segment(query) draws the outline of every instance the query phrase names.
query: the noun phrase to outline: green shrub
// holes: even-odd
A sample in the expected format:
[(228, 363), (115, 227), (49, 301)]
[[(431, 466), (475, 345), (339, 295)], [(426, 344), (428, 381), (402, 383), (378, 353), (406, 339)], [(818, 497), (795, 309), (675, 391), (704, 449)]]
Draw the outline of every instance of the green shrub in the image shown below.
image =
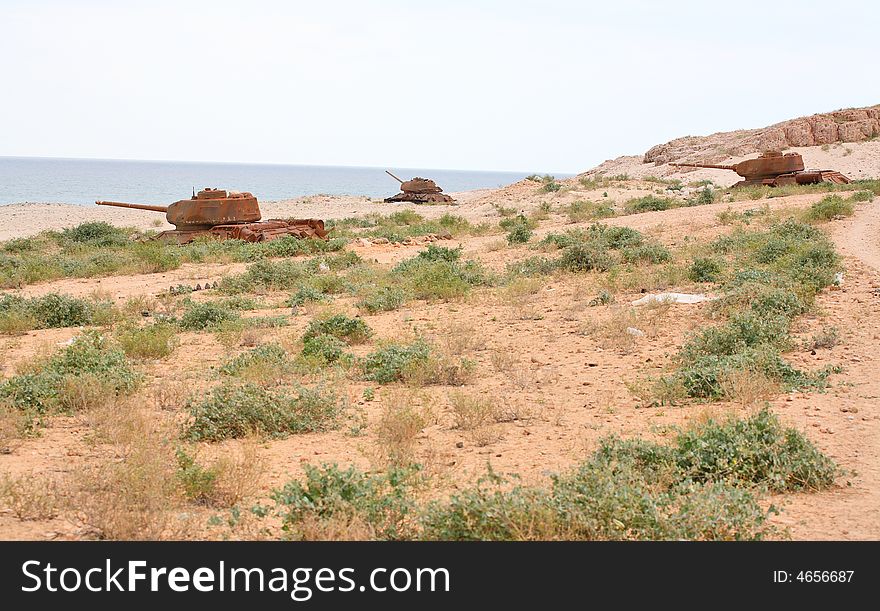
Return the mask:
[(336, 314), (326, 318), (313, 320), (308, 326), (303, 337), (304, 342), (312, 338), (322, 335), (329, 335), (342, 340), (348, 344), (357, 344), (366, 342), (374, 333), (360, 317), (353, 318), (343, 314)]
[(686, 343), (682, 350), (682, 355), (686, 359), (701, 355), (733, 355), (746, 349), (765, 344), (783, 349), (789, 346), (789, 319), (781, 315), (757, 315), (750, 311), (736, 313), (723, 325), (705, 328)]
[(540, 243), (544, 247), (559, 249), (563, 249), (569, 246), (580, 244), (591, 240), (591, 236), (583, 229), (578, 228), (567, 230), (561, 234), (555, 233), (548, 233)]
[(402, 306), (407, 300), (407, 294), (405, 290), (401, 288), (393, 286), (380, 286), (371, 290), (360, 300), (355, 304), (359, 309), (367, 313), (372, 314), (382, 311), (391, 311), (396, 310)]
[(214, 302), (191, 302), (180, 319), (180, 325), (183, 329), (193, 331), (198, 331), (215, 328), (227, 321), (233, 321), (239, 318), (239, 314)]
[(578, 200), (571, 203), (561, 210), (568, 216), (569, 223), (576, 223), (588, 220), (611, 217), (615, 216), (615, 212), (612, 206), (606, 203), (600, 203), (588, 201), (582, 201)]
[(220, 374), (231, 376), (240, 376), (244, 373), (256, 367), (265, 367), (280, 373), (290, 370), (291, 363), (290, 358), (286, 350), (278, 344), (268, 343), (249, 350), (233, 358), (222, 365), (219, 369)]
[(650, 211), (661, 211), (671, 209), (680, 205), (676, 200), (669, 198), (659, 197), (653, 195), (649, 195), (638, 198), (629, 199), (625, 204), (625, 211), (630, 214), (639, 213)]
[[(32, 367), (32, 371), (14, 376), (0, 383), (0, 398), (5, 398), (13, 405), (31, 415), (37, 416), (59, 410), (68, 411), (88, 407), (70, 394), (81, 391), (104, 392), (115, 395), (132, 393), (142, 378), (130, 365), (122, 351), (110, 347), (105, 337), (95, 332), (87, 332), (79, 336), (69, 345), (44, 362)], [(87, 393), (84, 398), (104, 399), (106, 397)]]
[(198, 464), (193, 456), (189, 455), (183, 449), (177, 449), (176, 454), (178, 468), (175, 475), (183, 490), (184, 495), (190, 500), (204, 504), (209, 504), (214, 494), (217, 482), (218, 472), (216, 468), (205, 468)]
[(696, 197), (688, 199), (686, 205), (691, 206), (696, 206), (712, 204), (716, 201), (717, 195), (715, 191), (707, 186), (700, 190)]
[(163, 322), (141, 326), (127, 325), (116, 333), (116, 338), (127, 356), (144, 359), (151, 358), (162, 358), (171, 354), (177, 344), (177, 331), (173, 325)]
[(89, 222), (82, 223), (74, 227), (63, 229), (61, 233), (64, 239), (77, 243), (81, 243), (104, 247), (109, 246), (123, 245), (129, 242), (126, 232), (103, 221)]
[(837, 195), (829, 195), (811, 205), (806, 214), (806, 219), (813, 222), (828, 221), (836, 217), (843, 217), (852, 216), (854, 209), (852, 201), (844, 199)]
[(408, 518), (415, 508), (415, 503), (411, 495), (412, 469), (395, 468), (382, 475), (371, 475), (363, 473), (352, 466), (344, 470), (333, 464), (319, 467), (305, 465), (305, 482), (291, 481), (281, 489), (273, 492), (272, 497), (280, 511), (283, 522), (283, 528), (297, 538), (304, 536), (299, 528), (302, 523), (309, 520), (327, 521), (335, 520), (342, 525), (356, 521), (368, 527), (372, 538), (393, 540), (407, 538), (409, 534)]
[(558, 192), (562, 187), (562, 185), (556, 181), (555, 177), (550, 175), (544, 175), (541, 180), (543, 184), (542, 183), (541, 192), (547, 193)]
[(727, 396), (724, 384), (732, 374), (739, 372), (755, 373), (780, 382), (790, 389), (824, 386), (826, 378), (836, 369), (825, 369), (813, 374), (806, 373), (793, 367), (782, 358), (778, 350), (770, 346), (763, 345), (755, 348), (748, 348), (736, 353), (724, 355), (706, 354), (693, 356), (684, 360), (675, 374), (688, 396), (697, 398), (720, 399)]
[(644, 236), (638, 231), (628, 227), (622, 226), (610, 226), (599, 224), (595, 224), (590, 227), (590, 232), (606, 243), (609, 248), (614, 249), (620, 249), (630, 247), (637, 247), (643, 245), (644, 241)]
[(693, 260), (688, 269), (688, 278), (694, 282), (717, 282), (720, 278), (721, 273), (723, 269), (722, 263), (716, 259), (703, 257), (700, 257)]
[(474, 286), (488, 284), (488, 275), (479, 263), (472, 261), (460, 261), (461, 248), (452, 249), (431, 245), (412, 259), (401, 261), (392, 271), (392, 275), (401, 280), (408, 294), (417, 299), (451, 299), (462, 297)]
[(366, 356), (360, 363), (361, 368), (365, 379), (384, 384), (402, 380), (406, 372), (420, 362), (427, 362), (431, 351), (429, 345), (419, 340), (408, 345), (400, 344), (389, 344)]
[(861, 202), (869, 202), (873, 200), (875, 196), (874, 192), (867, 190), (859, 191), (852, 194), (848, 199), (852, 202), (856, 203)]
[(506, 273), (509, 278), (515, 278), (519, 276), (539, 276), (551, 273), (559, 268), (558, 262), (542, 257), (533, 256), (523, 260), (507, 264), (506, 269)]
[(291, 295), (286, 302), (287, 307), (299, 307), (308, 303), (325, 301), (327, 298), (324, 293), (310, 286), (304, 286), (299, 287), (296, 292)]
[(559, 261), (559, 268), (572, 272), (599, 271), (606, 271), (612, 267), (615, 263), (614, 258), (605, 250), (601, 246), (590, 243), (584, 243), (580, 244), (573, 244), (565, 248)]
[(333, 363), (338, 361), (344, 356), (347, 343), (333, 335), (327, 334), (319, 334), (306, 337), (303, 341), (302, 356), (314, 359), (322, 363)]
[(20, 330), (56, 328), (93, 325), (107, 323), (112, 316), (111, 305), (105, 302), (96, 302), (54, 293), (50, 293), (42, 296), (29, 299), (10, 294), (0, 295), (0, 320), (6, 320), (4, 326), (10, 325), (14, 320), (30, 322), (28, 328), (24, 329), (24, 322), (18, 326)]
[(637, 246), (625, 247), (621, 253), (623, 261), (627, 263), (635, 263), (646, 262), (654, 264), (665, 263), (671, 261), (672, 257), (671, 253), (665, 246), (655, 243), (650, 243)]
[(501, 228), (507, 231), (506, 239), (509, 245), (527, 243), (531, 238), (533, 234), (532, 227), (532, 222), (521, 213), (515, 217), (504, 219), (499, 224)]
[(299, 388), (294, 396), (287, 388), (268, 388), (251, 384), (239, 386), (219, 386), (212, 391), (211, 396), (200, 402), (191, 402), (187, 405), (190, 415), (190, 422), (185, 433), (186, 438), (195, 441), (219, 441), (231, 438), (240, 438), (253, 433), (275, 438), (290, 434), (328, 430), (336, 426), (341, 410), (335, 396), (320, 389)]
[(610, 437), (601, 440), (596, 451), (573, 470), (552, 477), (551, 488), (520, 485), (491, 471), (477, 482), (446, 499), (419, 503), (411, 492), (415, 470), (394, 468), (383, 474), (366, 474), (353, 467), (344, 470), (335, 465), (307, 466), (305, 480), (290, 482), (272, 495), (285, 529), (298, 539), (315, 532), (302, 530), (302, 525), (326, 524), (328, 533), (353, 524), (354, 533), (376, 539), (495, 540), (758, 540), (778, 533), (766, 520), (777, 509), (764, 510), (757, 496), (767, 490), (778, 492), (823, 490), (832, 486), (839, 469), (797, 430), (783, 427), (767, 408), (747, 419), (712, 420), (677, 435), (670, 444)]
[(776, 416), (766, 408), (745, 420), (732, 420), (722, 423), (710, 421), (696, 430), (680, 434), (676, 442), (676, 465), (686, 477), (699, 481), (724, 481), (738, 486), (761, 485), (777, 492), (806, 490), (817, 491), (832, 486), (838, 470), (833, 461), (819, 451), (803, 434), (792, 428), (783, 427)]

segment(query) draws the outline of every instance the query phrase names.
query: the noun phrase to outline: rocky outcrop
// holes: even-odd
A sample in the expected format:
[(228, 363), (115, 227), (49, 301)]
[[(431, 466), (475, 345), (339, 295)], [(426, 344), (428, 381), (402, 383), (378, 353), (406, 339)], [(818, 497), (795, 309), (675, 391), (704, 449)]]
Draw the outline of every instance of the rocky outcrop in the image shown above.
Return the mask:
[(724, 159), (759, 153), (766, 150), (783, 150), (790, 147), (817, 146), (842, 142), (859, 142), (880, 136), (880, 105), (865, 108), (840, 110), (790, 120), (760, 129), (721, 132), (703, 137), (687, 136), (653, 147), (646, 152), (643, 159), (644, 163), (663, 164), (676, 161), (711, 163)]

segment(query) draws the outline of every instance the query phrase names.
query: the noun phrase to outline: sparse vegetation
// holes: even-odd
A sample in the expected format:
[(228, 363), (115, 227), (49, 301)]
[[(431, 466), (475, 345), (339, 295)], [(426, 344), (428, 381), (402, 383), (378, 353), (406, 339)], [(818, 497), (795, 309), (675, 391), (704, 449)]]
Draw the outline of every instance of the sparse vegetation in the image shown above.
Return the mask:
[(501, 228), (507, 231), (506, 239), (509, 245), (521, 244), (526, 243), (530, 240), (533, 234), (533, 228), (534, 222), (521, 214), (514, 217), (505, 219), (499, 224)]
[(814, 222), (828, 221), (835, 218), (851, 216), (854, 211), (853, 203), (849, 200), (845, 200), (837, 195), (828, 195), (812, 205), (806, 213), (806, 220)]
[(177, 331), (173, 325), (165, 322), (159, 322), (142, 326), (129, 325), (125, 326), (116, 332), (116, 338), (126, 355), (133, 358), (146, 359), (153, 359), (164, 358), (172, 353), (178, 342)]
[[(795, 369), (782, 358), (781, 353), (792, 347), (790, 329), (793, 319), (807, 310), (817, 292), (831, 284), (839, 260), (828, 240), (814, 227), (789, 219), (766, 230), (748, 232), (740, 230), (716, 240), (714, 250), (734, 258), (738, 272), (720, 285), (723, 296), (716, 311), (729, 314), (728, 320), (720, 326), (708, 327), (694, 334), (678, 354), (678, 371), (658, 384), (664, 388), (680, 388), (687, 396), (717, 399), (729, 395), (729, 380), (740, 372), (750, 372), (789, 388), (821, 387), (835, 368), (831, 367), (812, 374)], [(719, 280), (723, 270), (720, 265), (708, 266), (695, 260), (690, 278)]]
[(199, 402), (191, 401), (187, 407), (190, 415), (190, 421), (184, 436), (193, 441), (219, 441), (232, 438), (240, 438), (252, 434), (274, 437), (280, 437), (298, 433), (327, 430), (336, 426), (342, 408), (334, 395), (320, 388), (314, 389), (305, 388), (289, 389), (284, 387), (268, 388), (252, 384), (238, 385), (222, 385), (214, 389), (209, 397)]
[(561, 210), (567, 215), (569, 223), (578, 223), (586, 221), (611, 217), (615, 216), (615, 211), (611, 204), (606, 202), (600, 202), (582, 201), (578, 200), (570, 203)]
[[(351, 467), (344, 471), (335, 465), (306, 468), (305, 482), (292, 481), (272, 496), (288, 531), (298, 538), (322, 537), (344, 524), (349, 535), (354, 527), (362, 538), (389, 539), (486, 540), (545, 540), (550, 539), (615, 540), (666, 539), (753, 540), (779, 534), (766, 520), (776, 509), (763, 510), (757, 498), (763, 491), (822, 490), (833, 484), (838, 468), (797, 431), (785, 428), (765, 409), (748, 420), (713, 421), (679, 434), (669, 446), (640, 440), (604, 439), (592, 456), (570, 472), (553, 477), (550, 489), (520, 485), (491, 471), (475, 485), (443, 500), (418, 503), (412, 484), (413, 469), (393, 468), (383, 475), (367, 475)], [(478, 427), (491, 418), (485, 409), (478, 409)]]
[(680, 206), (679, 202), (673, 199), (664, 197), (659, 197), (652, 195), (648, 195), (642, 197), (631, 199), (624, 203), (624, 208), (628, 214), (633, 214), (651, 211), (661, 211)]
[(192, 331), (200, 331), (210, 329), (215, 329), (225, 322), (235, 320), (239, 318), (238, 313), (220, 304), (212, 302), (191, 302), (180, 319), (180, 325), (182, 329)]
[(251, 261), (275, 257), (285, 257), (340, 250), (346, 242), (340, 239), (322, 240), (300, 240), (290, 236), (266, 242), (251, 243), (235, 240), (216, 241), (208, 237), (182, 246), (168, 244), (149, 239), (153, 233), (115, 227), (103, 222), (89, 222), (61, 231), (46, 231), (34, 237), (12, 240), (0, 245), (0, 288), (10, 288), (64, 277), (85, 278), (113, 275), (162, 272), (176, 269), (184, 263)]
[(112, 347), (105, 337), (96, 332), (88, 332), (79, 336), (69, 345), (53, 356), (31, 362), (26, 370), (0, 383), (0, 397), (27, 416), (29, 428), (36, 425), (47, 415), (57, 412), (77, 412), (96, 407), (111, 401), (118, 395), (131, 393), (138, 385), (141, 377), (130, 365), (123, 351)]
[(329, 335), (341, 340), (350, 345), (366, 342), (374, 333), (362, 319), (349, 317), (343, 314), (336, 314), (328, 317), (317, 319), (311, 322), (304, 333), (303, 339), (304, 343), (320, 335)]
[(0, 296), (0, 334), (17, 335), (33, 329), (40, 329), (100, 325), (108, 324), (112, 319), (113, 313), (111, 304), (105, 301), (86, 300), (55, 293), (50, 293), (40, 297), (26, 298), (7, 293)]

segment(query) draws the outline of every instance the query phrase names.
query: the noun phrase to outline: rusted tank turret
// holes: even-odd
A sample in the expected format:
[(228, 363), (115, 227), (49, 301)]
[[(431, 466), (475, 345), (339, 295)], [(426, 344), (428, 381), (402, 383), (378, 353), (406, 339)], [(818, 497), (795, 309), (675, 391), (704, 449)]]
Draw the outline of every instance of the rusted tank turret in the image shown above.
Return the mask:
[(176, 201), (168, 206), (158, 206), (107, 201), (96, 201), (96, 205), (102, 205), (165, 212), (167, 221), (176, 229), (160, 233), (157, 238), (168, 242), (182, 244), (190, 242), (200, 236), (208, 235), (223, 239), (239, 239), (251, 242), (265, 241), (289, 235), (299, 238), (315, 238), (326, 239), (328, 234), (322, 221), (317, 219), (276, 219), (261, 221), (261, 214), (257, 200), (251, 193), (228, 191), (221, 189), (205, 188), (189, 199)]
[(420, 177), (416, 177), (410, 180), (404, 181), (399, 178), (386, 169), (386, 173), (396, 179), (401, 185), (401, 193), (385, 199), (384, 202), (400, 202), (405, 201), (417, 203), (453, 203), (456, 201), (448, 195), (442, 193), (442, 189), (436, 185), (434, 181)]
[(846, 176), (834, 170), (805, 170), (803, 159), (801, 155), (796, 153), (789, 153), (783, 154), (778, 151), (766, 151), (757, 158), (730, 165), (687, 163), (671, 163), (671, 166), (733, 170), (744, 179), (734, 184), (733, 187), (752, 185), (778, 186), (800, 184), (813, 184), (821, 182), (829, 182), (841, 184), (845, 184), (850, 182)]

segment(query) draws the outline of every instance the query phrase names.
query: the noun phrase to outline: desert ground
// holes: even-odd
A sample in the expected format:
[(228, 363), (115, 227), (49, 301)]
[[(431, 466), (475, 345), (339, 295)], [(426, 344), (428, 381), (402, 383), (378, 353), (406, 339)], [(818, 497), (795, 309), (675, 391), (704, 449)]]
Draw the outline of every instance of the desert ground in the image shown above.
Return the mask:
[[(552, 476), (575, 468), (610, 436), (669, 443), (677, 434), (713, 419), (749, 418), (766, 406), (784, 426), (794, 428), (838, 466), (832, 485), (817, 490), (755, 491), (761, 507), (781, 510), (769, 514), (770, 538), (867, 540), (880, 538), (880, 199), (854, 198), (851, 212), (804, 222), (810, 208), (829, 197), (849, 198), (862, 186), (830, 194), (818, 188), (738, 195), (728, 189), (732, 173), (708, 170), (680, 172), (631, 160), (619, 160), (567, 181), (527, 180), (498, 190), (456, 193), (457, 205), (386, 204), (357, 197), (317, 196), (264, 204), (264, 218), (371, 219), (411, 210), (429, 223), (450, 214), (465, 220), (427, 238), (385, 239), (349, 220), (334, 227), (347, 240), (338, 252), (297, 255), (282, 260), (327, 259), (316, 271), (330, 284), (345, 273), (332, 259), (353, 252), (363, 268), (394, 285), (392, 268), (431, 247), (461, 248), (460, 261), (472, 260), (497, 279), (448, 293), (406, 297), (397, 307), (372, 311), (363, 307), (364, 289), (326, 289), (322, 298), (290, 304), (295, 287), (264, 286), (238, 295), (256, 302), (240, 310), (241, 319), (274, 317), (278, 324), (175, 330), (167, 355), (129, 357), (141, 380), (129, 394), (88, 394), (72, 407), (43, 415), (39, 427), (1, 439), (0, 472), (6, 490), (0, 498), (0, 539), (175, 538), (276, 538), (290, 535), (276, 515), (249, 509), (272, 505), (273, 492), (305, 477), (305, 467), (334, 463), (376, 475), (399, 465), (421, 465), (416, 497), (427, 503), (470, 491), (487, 473), (516, 475), (519, 485), (546, 489)], [(724, 322), (712, 304), (724, 292), (719, 281), (694, 281), (687, 269), (720, 237), (744, 231), (767, 231), (790, 216), (817, 228), (840, 256), (841, 275), (816, 292), (814, 303), (793, 321), (784, 360), (803, 371), (835, 367), (822, 387), (791, 387), (768, 380), (740, 380), (720, 397), (658, 400), (645, 385), (676, 369), (676, 355), (695, 333)], [(300, 383), (332, 390), (341, 408), (332, 425), (274, 435), (253, 432), (215, 441), (186, 438), (193, 407), (219, 387), (243, 381), (221, 373), (230, 360), (266, 345), (280, 345), (295, 362), (310, 323), (340, 313), (365, 322), (373, 335), (344, 347), (355, 363), (389, 342), (425, 341), (441, 361), (430, 373), (383, 382), (368, 379), (358, 366), (293, 364), (289, 370), (250, 369), (243, 379), (265, 388)], [(93, 327), (112, 342), (133, 325), (149, 325), (161, 315), (180, 318), (190, 305), (228, 298), (228, 279), (244, 274), (255, 263), (219, 257), (153, 273), (113, 273), (21, 283), (4, 291), (27, 299), (56, 294), (107, 303), (113, 314)], [(668, 261), (620, 263), (608, 270), (513, 273), (532, 258), (556, 256), (543, 238), (596, 225), (631, 228), (672, 254)], [(76, 206), (30, 204), (0, 207), (0, 241), (96, 221), (145, 230), (169, 229), (148, 212)], [(87, 330), (77, 327), (9, 329), (0, 339), (5, 380), (29, 373)], [(831, 147), (801, 147), (809, 166), (824, 165), (865, 179), (880, 176), (880, 142), (870, 141)], [(377, 538), (368, 521), (349, 516), (343, 521), (299, 524), (296, 536), (307, 538)], [(227, 489), (194, 492), (179, 453), (181, 448)], [(683, 202), (704, 193), (706, 180), (715, 183), (700, 204), (640, 212), (626, 206), (641, 197)], [(631, 305), (643, 296), (668, 292), (706, 295), (704, 302)], [(527, 223), (531, 232), (524, 243), (509, 239), (509, 220)], [(171, 295), (170, 287), (212, 285), (212, 289)], [(167, 489), (180, 478), (185, 489)]]

